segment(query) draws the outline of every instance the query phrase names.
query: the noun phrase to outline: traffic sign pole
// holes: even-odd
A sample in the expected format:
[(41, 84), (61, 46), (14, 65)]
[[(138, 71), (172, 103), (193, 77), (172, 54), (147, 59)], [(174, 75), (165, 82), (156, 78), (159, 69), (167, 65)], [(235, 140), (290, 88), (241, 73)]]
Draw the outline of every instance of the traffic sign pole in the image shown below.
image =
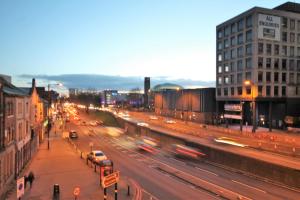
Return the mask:
[(104, 200), (107, 200), (107, 190), (108, 189), (104, 188)]
[(115, 200), (117, 200), (118, 192), (118, 185), (119, 184), (115, 183)]

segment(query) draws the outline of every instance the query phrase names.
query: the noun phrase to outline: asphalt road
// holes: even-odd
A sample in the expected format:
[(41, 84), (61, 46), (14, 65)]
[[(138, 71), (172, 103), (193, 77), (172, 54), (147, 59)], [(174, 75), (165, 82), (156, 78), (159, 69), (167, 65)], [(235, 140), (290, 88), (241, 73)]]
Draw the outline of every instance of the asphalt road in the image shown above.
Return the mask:
[[(202, 162), (177, 158), (162, 149), (160, 152), (154, 155), (139, 151), (135, 144), (137, 138), (129, 137), (119, 132), (116, 128), (83, 126), (76, 125), (71, 122), (67, 127), (77, 130), (79, 134), (79, 138), (75, 142), (81, 150), (87, 152), (90, 150), (89, 143), (94, 143), (93, 149), (98, 149), (103, 151), (114, 163), (115, 169), (121, 171), (121, 178), (124, 178), (133, 183), (140, 189), (142, 195), (142, 199), (150, 199), (151, 196), (154, 199), (182, 199), (186, 200), (203, 199), (225, 199), (215, 194), (219, 192), (230, 193), (251, 199), (300, 199), (300, 193), (289, 189), (266, 182), (231, 172), (225, 170)], [(81, 119), (87, 121), (91, 120), (91, 117), (81, 113)]]

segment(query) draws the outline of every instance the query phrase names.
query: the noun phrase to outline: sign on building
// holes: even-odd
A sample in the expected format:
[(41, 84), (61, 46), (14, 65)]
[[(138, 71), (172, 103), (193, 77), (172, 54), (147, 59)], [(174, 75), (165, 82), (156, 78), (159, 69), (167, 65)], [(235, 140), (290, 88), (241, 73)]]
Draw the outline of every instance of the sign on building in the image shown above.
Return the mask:
[(225, 104), (224, 106), (224, 110), (229, 111), (234, 111), (238, 112), (242, 111), (242, 105), (240, 104)]
[(242, 116), (240, 115), (228, 114), (224, 114), (224, 118), (234, 119), (241, 120), (242, 118)]
[(258, 38), (261, 39), (266, 39), (271, 40), (280, 41), (280, 34), (281, 22), (281, 18), (277, 16), (261, 14), (258, 14)]
[(17, 197), (18, 199), (22, 197), (24, 194), (24, 177), (22, 177), (18, 179), (17, 182)]

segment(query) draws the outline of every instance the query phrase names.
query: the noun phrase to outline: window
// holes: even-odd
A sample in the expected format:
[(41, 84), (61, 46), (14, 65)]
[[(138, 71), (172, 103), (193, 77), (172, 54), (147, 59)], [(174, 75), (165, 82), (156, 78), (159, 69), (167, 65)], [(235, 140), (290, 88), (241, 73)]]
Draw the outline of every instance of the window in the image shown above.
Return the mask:
[(271, 58), (266, 58), (266, 68), (271, 68)]
[(224, 65), (224, 69), (226, 69), (223, 71), (228, 72), (229, 72), (229, 67), (227, 63)]
[(266, 53), (269, 55), (271, 55), (272, 51), (272, 45), (270, 44), (266, 44)]
[(231, 96), (234, 96), (234, 87), (229, 88), (231, 89)]
[(229, 77), (227, 76), (225, 76), (224, 81), (225, 84), (229, 84)]
[(284, 86), (283, 85), (281, 89), (283, 90), (281, 90), (282, 96), (286, 96), (286, 87)]
[(228, 48), (229, 46), (229, 41), (230, 40), (226, 39), (224, 41), (224, 48)]
[(271, 94), (271, 86), (266, 86), (266, 96), (270, 96)]
[(267, 82), (271, 82), (271, 72), (266, 72), (266, 80)]
[(246, 89), (246, 93), (247, 95), (251, 95), (251, 87), (247, 86)]
[(239, 71), (243, 70), (243, 61), (242, 60), (238, 60), (237, 63), (237, 70)]
[(239, 31), (243, 30), (244, 26), (244, 20), (242, 19), (238, 21), (238, 31)]
[(290, 33), (290, 42), (293, 43), (295, 42), (295, 33)]
[(290, 84), (294, 84), (294, 73), (290, 73), (289, 76), (289, 82)]
[(297, 84), (299, 84), (300, 82), (300, 73), (297, 73)]
[(218, 73), (222, 73), (222, 66), (218, 66)]
[(297, 30), (300, 31), (300, 21), (297, 21)]
[(300, 34), (298, 32), (297, 37), (297, 43), (300, 44)]
[(300, 57), (300, 47), (297, 47), (297, 57)]
[(222, 61), (222, 54), (218, 54), (218, 61)]
[(217, 90), (217, 95), (220, 96), (221, 96), (221, 89), (219, 87)]
[(242, 87), (237, 87), (238, 93), (238, 95), (242, 95)]
[(247, 80), (251, 80), (252, 78), (251, 74), (252, 76), (251, 72), (246, 72), (245, 75), (245, 79)]
[(278, 72), (274, 72), (274, 82), (278, 82), (279, 80), (279, 73)]
[(234, 75), (230, 75), (230, 83), (233, 84), (234, 84)]
[(294, 57), (294, 46), (290, 46), (290, 56), (293, 57)]
[(280, 59), (276, 58), (274, 60), (274, 69), (278, 69), (279, 67), (279, 60)]
[(297, 60), (297, 71), (300, 71), (300, 60)]
[(251, 55), (252, 53), (252, 44), (248, 44), (247, 46), (246, 44), (246, 53), (247, 55)]
[(242, 33), (238, 35), (238, 44), (242, 44), (243, 42), (243, 34)]
[(224, 96), (228, 96), (228, 88), (224, 88)]
[(222, 50), (222, 42), (218, 42), (217, 45), (218, 50)]
[(221, 85), (222, 83), (222, 77), (218, 77), (218, 84)]
[(22, 102), (18, 102), (18, 114), (22, 114), (23, 113), (22, 110), (23, 112), (23, 107)]
[(287, 28), (288, 24), (287, 19), (286, 17), (282, 17), (282, 26), (283, 28)]
[(263, 43), (258, 43), (258, 54), (263, 54)]
[(263, 68), (263, 58), (262, 57), (258, 57), (258, 68)]
[(287, 32), (282, 32), (282, 40), (283, 42), (287, 42)]
[(238, 57), (242, 57), (243, 55), (243, 46), (242, 46), (238, 48), (237, 51), (237, 55)]
[(231, 25), (231, 33), (235, 33), (237, 30), (236, 24), (234, 23), (232, 24)]
[(274, 96), (278, 96), (278, 86), (274, 86)]
[(219, 29), (217, 34), (218, 38), (222, 38), (223, 34), (221, 29)]
[(237, 83), (240, 84), (242, 83), (242, 73), (238, 73), (237, 76)]
[(294, 60), (289, 60), (289, 70), (293, 71), (295, 68), (295, 64)]
[(230, 71), (233, 72), (235, 71), (235, 62), (231, 62), (230, 65)]
[(248, 42), (252, 41), (252, 30), (250, 30), (246, 32), (246, 41)]
[(230, 34), (230, 27), (228, 26), (226, 26), (224, 30), (224, 35), (227, 36)]
[(290, 21), (290, 29), (293, 30), (295, 29), (295, 21), (296, 20), (292, 19)]
[(258, 73), (258, 82), (263, 82), (263, 73), (264, 72), (260, 71)]
[(281, 79), (282, 83), (285, 83), (286, 81), (286, 73), (282, 73), (282, 75)]
[(287, 60), (286, 59), (282, 59), (282, 69), (285, 70), (286, 70), (287, 66)]
[(232, 49), (231, 52), (231, 59), (237, 58), (236, 57), (236, 49)]
[(246, 61), (246, 67), (247, 69), (252, 68), (252, 59), (251, 58), (247, 58)]
[(274, 55), (279, 55), (279, 45), (276, 45), (275, 43), (274, 48)]
[(252, 16), (251, 15), (247, 17), (246, 20), (246, 27), (252, 27)]
[(230, 59), (230, 52), (229, 51), (225, 51), (224, 54), (224, 60), (226, 60)]
[(282, 56), (287, 56), (287, 46), (282, 46)]
[(231, 37), (231, 46), (237, 45), (236, 44), (236, 37), (232, 36), (234, 37)]
[(262, 96), (263, 86), (258, 86), (258, 96)]

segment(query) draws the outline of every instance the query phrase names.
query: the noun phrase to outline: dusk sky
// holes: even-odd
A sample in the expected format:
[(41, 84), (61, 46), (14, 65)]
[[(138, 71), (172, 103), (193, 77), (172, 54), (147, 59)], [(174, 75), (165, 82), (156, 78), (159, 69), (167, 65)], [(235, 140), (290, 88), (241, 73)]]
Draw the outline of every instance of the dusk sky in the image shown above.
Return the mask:
[(166, 76), (176, 78), (210, 81), (215, 81), (215, 30), (217, 25), (230, 18), (255, 6), (272, 8), (286, 1), (280, 0), (253, 0), (249, 1), (237, 0), (210, 1), (194, 0), (115, 0), (79, 1), (71, 0), (27, 1), (1, 0), (0, 5), (0, 73), (9, 75), (30, 74), (50, 75), (71, 74), (94, 74), (132, 76)]

